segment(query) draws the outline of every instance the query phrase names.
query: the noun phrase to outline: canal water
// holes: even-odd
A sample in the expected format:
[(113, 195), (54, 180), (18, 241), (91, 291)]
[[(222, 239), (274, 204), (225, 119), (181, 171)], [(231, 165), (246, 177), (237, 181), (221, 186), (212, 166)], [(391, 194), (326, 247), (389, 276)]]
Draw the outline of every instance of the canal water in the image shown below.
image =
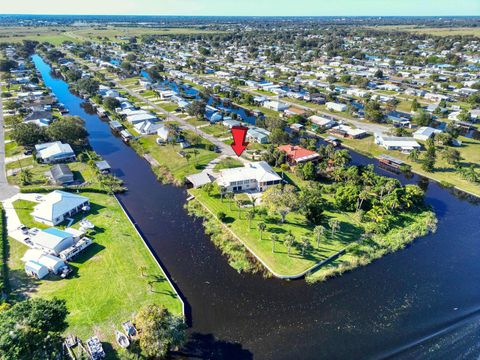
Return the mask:
[[(206, 359), (318, 359), (325, 358), (350, 359), (394, 357), (399, 358), (477, 358), (480, 354), (480, 206), (468, 197), (459, 197), (434, 183), (416, 176), (400, 181), (420, 184), (427, 192), (427, 202), (433, 206), (439, 219), (437, 233), (419, 239), (406, 249), (387, 256), (367, 266), (321, 284), (308, 285), (302, 280), (286, 282), (275, 279), (265, 279), (258, 275), (239, 274), (228, 265), (225, 259), (204, 234), (200, 221), (189, 217), (184, 209), (186, 194), (184, 189), (158, 183), (148, 164), (118, 138), (112, 135), (107, 124), (84, 110), (81, 99), (70, 93), (65, 82), (50, 75), (50, 67), (37, 55), (32, 58), (45, 82), (73, 115), (81, 116), (85, 121), (92, 147), (111, 164), (116, 175), (122, 178), (129, 190), (119, 198), (142, 231), (154, 252), (166, 268), (186, 301), (188, 319), (191, 326), (191, 341), (183, 353)], [(352, 153), (354, 164), (372, 163), (371, 159)]]

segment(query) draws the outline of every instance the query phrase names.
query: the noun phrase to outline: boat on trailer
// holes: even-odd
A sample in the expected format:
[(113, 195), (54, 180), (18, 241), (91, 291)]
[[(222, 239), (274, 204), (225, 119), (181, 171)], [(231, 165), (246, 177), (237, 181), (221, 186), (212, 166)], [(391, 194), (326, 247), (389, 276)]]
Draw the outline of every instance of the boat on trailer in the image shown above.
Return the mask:
[(130, 342), (127, 336), (123, 333), (117, 330), (115, 332), (115, 337), (118, 344), (123, 348), (127, 348), (130, 346)]

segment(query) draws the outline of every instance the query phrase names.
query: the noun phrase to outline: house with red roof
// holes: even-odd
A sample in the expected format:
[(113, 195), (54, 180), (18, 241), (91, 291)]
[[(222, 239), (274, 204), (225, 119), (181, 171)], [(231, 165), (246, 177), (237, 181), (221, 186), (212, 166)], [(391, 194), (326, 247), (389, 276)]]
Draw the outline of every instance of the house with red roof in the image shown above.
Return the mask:
[(287, 162), (291, 165), (296, 165), (300, 163), (303, 163), (311, 161), (317, 161), (320, 159), (320, 155), (313, 151), (309, 150), (297, 145), (283, 145), (278, 147), (279, 150), (285, 152), (287, 157)]

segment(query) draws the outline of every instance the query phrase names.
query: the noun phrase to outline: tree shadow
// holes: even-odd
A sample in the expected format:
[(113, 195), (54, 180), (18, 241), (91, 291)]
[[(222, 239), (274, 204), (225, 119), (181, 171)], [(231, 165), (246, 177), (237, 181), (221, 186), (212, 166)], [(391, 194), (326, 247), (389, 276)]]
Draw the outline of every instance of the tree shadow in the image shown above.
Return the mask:
[(178, 351), (172, 353), (173, 356), (201, 359), (218, 360), (222, 359), (237, 360), (244, 360), (253, 359), (253, 354), (248, 350), (243, 348), (241, 343), (234, 343), (216, 339), (212, 334), (202, 334), (194, 332), (190, 335), (186, 345)]
[(99, 244), (95, 242), (94, 242), (84, 250), (81, 252), (71, 260), (68, 262), (71, 264), (82, 264), (94, 257), (96, 254), (105, 249), (105, 246)]

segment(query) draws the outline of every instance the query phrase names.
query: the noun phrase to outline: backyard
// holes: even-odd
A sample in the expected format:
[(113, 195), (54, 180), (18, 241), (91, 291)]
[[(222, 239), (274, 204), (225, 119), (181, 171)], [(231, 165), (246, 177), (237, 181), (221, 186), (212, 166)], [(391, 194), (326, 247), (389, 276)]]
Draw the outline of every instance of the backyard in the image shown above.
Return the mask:
[[(175, 292), (169, 284), (163, 272), (149, 252), (129, 221), (115, 198), (107, 195), (96, 193), (81, 193), (90, 198), (92, 205), (87, 218), (95, 225), (94, 244), (69, 263), (74, 270), (68, 279), (61, 279), (52, 275), (43, 280), (34, 280), (26, 275), (20, 259), (27, 250), (26, 246), (10, 238), (10, 257), (9, 262), (12, 293), (12, 298), (19, 300), (26, 296), (51, 298), (56, 297), (66, 300), (69, 311), (67, 332), (72, 333), (84, 339), (95, 334), (103, 341), (114, 342), (113, 327), (120, 328), (121, 322), (131, 319), (133, 313), (144, 305), (152, 303), (162, 304), (174, 313), (181, 314), (182, 306)], [(34, 222), (29, 214), (36, 203), (18, 199), (14, 204), (21, 221), (24, 225), (45, 228), (42, 224)], [(76, 216), (76, 221), (81, 220), (81, 216)], [(75, 222), (72, 227), (78, 227)]]

